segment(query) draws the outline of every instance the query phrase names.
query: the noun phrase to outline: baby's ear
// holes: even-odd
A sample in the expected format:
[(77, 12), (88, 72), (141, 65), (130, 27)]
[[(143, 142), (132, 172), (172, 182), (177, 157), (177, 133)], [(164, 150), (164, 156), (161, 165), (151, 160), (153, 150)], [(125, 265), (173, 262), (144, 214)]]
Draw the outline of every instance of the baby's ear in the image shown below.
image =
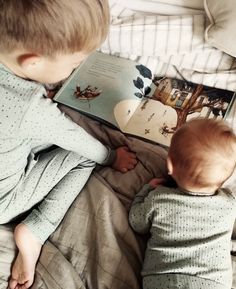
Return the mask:
[(17, 61), (20, 66), (25, 69), (36, 66), (37, 65), (41, 62), (41, 56), (36, 54), (30, 53), (26, 53), (18, 56)]
[(167, 164), (168, 174), (171, 175), (173, 174), (173, 167), (172, 162), (169, 156), (167, 158)]

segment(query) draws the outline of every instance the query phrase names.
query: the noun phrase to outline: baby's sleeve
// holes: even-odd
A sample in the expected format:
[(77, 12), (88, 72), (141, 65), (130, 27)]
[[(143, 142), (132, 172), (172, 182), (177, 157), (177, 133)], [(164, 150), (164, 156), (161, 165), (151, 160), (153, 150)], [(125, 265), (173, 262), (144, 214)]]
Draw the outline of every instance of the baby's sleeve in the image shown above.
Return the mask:
[(59, 109), (56, 103), (53, 103), (50, 99), (42, 97), (35, 97), (30, 104), (28, 109), (23, 118), (20, 125), (20, 130), (24, 137), (34, 139), (42, 144), (54, 144), (66, 150), (72, 151), (100, 164), (109, 162), (110, 150), (88, 133), (81, 127), (75, 123), (63, 113)]
[(129, 214), (129, 222), (131, 226), (136, 232), (144, 234), (149, 232), (152, 222), (153, 214), (154, 210), (153, 201), (153, 193), (152, 188), (148, 185), (144, 185), (144, 187), (139, 191), (141, 192), (137, 193), (131, 207)]

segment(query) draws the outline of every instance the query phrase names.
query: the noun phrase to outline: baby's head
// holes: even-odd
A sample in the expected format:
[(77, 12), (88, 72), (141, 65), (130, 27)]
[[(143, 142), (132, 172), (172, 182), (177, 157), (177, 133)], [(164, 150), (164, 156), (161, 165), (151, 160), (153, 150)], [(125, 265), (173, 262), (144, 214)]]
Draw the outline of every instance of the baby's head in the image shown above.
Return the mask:
[(180, 187), (193, 192), (205, 192), (214, 191), (218, 188), (230, 177), (234, 170), (236, 165), (236, 137), (232, 130), (223, 120), (207, 119), (196, 119), (188, 122), (178, 129), (172, 138), (168, 154), (168, 160), (167, 164), (170, 173)]
[[(0, 62), (5, 63), (11, 68), (23, 76), (32, 73), (27, 66), (37, 64), (42, 57), (49, 61), (41, 64), (52, 64), (61, 60), (64, 71), (63, 75), (69, 74), (69, 69), (68, 65), (73, 66), (71, 70), (77, 66), (88, 54), (100, 46), (107, 34), (109, 25), (109, 9), (107, 0), (21, 0), (0, 0)], [(62, 67), (55, 67), (55, 71), (61, 68)], [(61, 73), (57, 78), (64, 77)], [(31, 79), (38, 78), (32, 75)], [(38, 66), (36, 69), (43, 68)], [(63, 66), (64, 61), (65, 67)]]

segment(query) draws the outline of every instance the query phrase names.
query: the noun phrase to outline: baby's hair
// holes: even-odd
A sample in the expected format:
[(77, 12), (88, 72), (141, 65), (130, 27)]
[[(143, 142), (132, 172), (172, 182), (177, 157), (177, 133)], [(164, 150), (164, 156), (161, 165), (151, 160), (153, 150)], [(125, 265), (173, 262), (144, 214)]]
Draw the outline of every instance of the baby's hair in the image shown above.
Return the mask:
[(232, 130), (225, 121), (213, 119), (195, 119), (188, 122), (178, 129), (172, 138), (169, 153), (169, 157), (172, 163), (175, 174), (177, 174), (177, 179), (178, 185), (202, 188), (216, 185), (217, 187), (221, 186), (223, 182), (227, 180), (234, 171), (236, 164), (236, 137)]
[(47, 56), (51, 56), (62, 53), (72, 53), (81, 51), (89, 53), (99, 47), (104, 40), (108, 32), (109, 22), (109, 8), (107, 0), (14, 0), (0, 0), (0, 52), (5, 53), (12, 52), (17, 49), (24, 49), (30, 52), (36, 53)]

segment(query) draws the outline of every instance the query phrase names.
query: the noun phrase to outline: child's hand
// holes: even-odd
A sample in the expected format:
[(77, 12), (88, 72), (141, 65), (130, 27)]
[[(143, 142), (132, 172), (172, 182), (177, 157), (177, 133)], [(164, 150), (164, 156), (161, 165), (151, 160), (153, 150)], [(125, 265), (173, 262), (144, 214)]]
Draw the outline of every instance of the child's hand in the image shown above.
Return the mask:
[(116, 152), (117, 156), (115, 161), (113, 165), (112, 164), (112, 168), (117, 170), (123, 173), (125, 173), (129, 170), (133, 169), (136, 166), (137, 162), (136, 156), (134, 153), (130, 152), (128, 147), (120, 147), (116, 149)]
[(159, 185), (164, 185), (166, 182), (167, 181), (163, 178), (153, 178), (149, 183), (149, 185), (153, 188), (155, 188)]

